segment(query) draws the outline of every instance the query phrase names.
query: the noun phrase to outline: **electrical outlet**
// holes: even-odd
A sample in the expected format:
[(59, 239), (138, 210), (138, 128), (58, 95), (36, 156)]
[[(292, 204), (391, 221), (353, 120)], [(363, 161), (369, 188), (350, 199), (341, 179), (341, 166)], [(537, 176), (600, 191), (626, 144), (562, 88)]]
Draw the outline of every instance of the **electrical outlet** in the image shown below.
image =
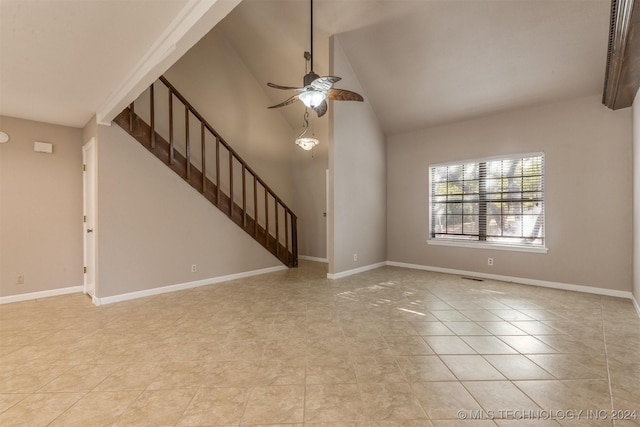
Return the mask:
[(24, 276), (23, 274), (19, 274), (17, 277), (16, 285), (17, 284), (19, 285), (24, 284)]
[(488, 258), (488, 261), (487, 262), (489, 266), (493, 266), (494, 264), (494, 259), (492, 258)]
[(197, 272), (197, 266), (196, 264), (192, 264), (191, 267), (191, 272), (193, 273)]
[(354, 261), (357, 261), (358, 260), (358, 256), (357, 253), (354, 253), (353, 258)]

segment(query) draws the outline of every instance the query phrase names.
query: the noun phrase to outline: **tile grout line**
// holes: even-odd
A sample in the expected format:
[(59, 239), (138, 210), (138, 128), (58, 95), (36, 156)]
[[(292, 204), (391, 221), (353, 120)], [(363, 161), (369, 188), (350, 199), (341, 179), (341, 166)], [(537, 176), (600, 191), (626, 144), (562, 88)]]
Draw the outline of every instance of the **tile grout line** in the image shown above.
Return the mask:
[(194, 394), (193, 395), (178, 418), (177, 418), (176, 422), (173, 426), (177, 426), (180, 422), (182, 418), (186, 415), (191, 405), (200, 391), (204, 386), (203, 385), (199, 385), (195, 390)]
[(143, 390), (136, 390), (134, 391), (139, 391), (138, 395), (133, 399), (131, 401), (122, 411), (121, 413), (116, 416), (113, 420), (112, 425), (114, 425), (132, 406), (142, 395), (146, 390), (146, 388)]
[[(606, 330), (606, 322), (604, 310), (602, 304), (602, 297), (600, 297), (599, 300), (600, 311), (602, 324), (602, 331), (604, 350), (606, 367), (607, 371), (607, 383), (608, 387), (612, 413), (614, 409), (613, 393), (612, 389), (611, 376), (609, 362), (609, 358), (607, 345)], [(616, 423), (616, 420), (612, 418), (612, 425), (615, 427)]]
[[(46, 424), (49, 425), (53, 423), (58, 419), (59, 419), (67, 412), (73, 407), (89, 393), (89, 391), (85, 392), (84, 393), (80, 398), (70, 405), (53, 419)], [(59, 392), (43, 392), (46, 393), (61, 393)], [(37, 391), (31, 394), (32, 395), (37, 394), (38, 392)], [(72, 392), (61, 392), (64, 393), (74, 393)]]
[[(366, 408), (365, 399), (364, 399), (361, 385), (361, 381), (359, 379), (353, 362), (354, 356), (348, 352), (347, 356), (351, 369), (353, 372), (358, 393), (364, 414), (364, 421), (368, 424), (370, 424), (372, 420), (368, 419), (370, 418)], [(388, 346), (386, 342), (383, 337), (381, 337), (385, 345), (388, 350)], [(344, 335), (344, 330), (341, 325), (343, 339), (347, 337)], [(369, 312), (368, 307), (366, 312)], [(394, 359), (395, 362), (395, 356)]]
[(305, 318), (304, 325), (305, 329), (304, 338), (305, 347), (304, 358), (305, 362), (304, 381), (304, 393), (303, 397), (302, 420), (303, 426), (306, 422), (306, 405), (308, 382), (307, 382), (309, 367), (308, 339), (307, 321), (308, 319), (308, 307), (305, 307)]

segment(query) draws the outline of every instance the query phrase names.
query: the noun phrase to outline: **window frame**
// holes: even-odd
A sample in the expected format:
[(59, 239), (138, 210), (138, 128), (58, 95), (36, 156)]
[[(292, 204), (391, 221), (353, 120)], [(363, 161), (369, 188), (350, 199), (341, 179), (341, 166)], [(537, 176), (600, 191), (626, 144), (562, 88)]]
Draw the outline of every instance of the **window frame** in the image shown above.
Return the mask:
[[(545, 156), (544, 152), (529, 152), (469, 159), (431, 164), (428, 165), (428, 219), (427, 242), (429, 245), (458, 247), (501, 250), (519, 252), (548, 253), (546, 233), (546, 212), (547, 208), (546, 187), (546, 179)], [(436, 167), (444, 167), (456, 165), (475, 164), (497, 161), (528, 158), (529, 157), (542, 157), (542, 189), (543, 211), (541, 214), (543, 217), (543, 245), (530, 245), (519, 243), (493, 242), (484, 240), (475, 240), (460, 238), (439, 239), (432, 237), (433, 223), (433, 196), (432, 169)]]

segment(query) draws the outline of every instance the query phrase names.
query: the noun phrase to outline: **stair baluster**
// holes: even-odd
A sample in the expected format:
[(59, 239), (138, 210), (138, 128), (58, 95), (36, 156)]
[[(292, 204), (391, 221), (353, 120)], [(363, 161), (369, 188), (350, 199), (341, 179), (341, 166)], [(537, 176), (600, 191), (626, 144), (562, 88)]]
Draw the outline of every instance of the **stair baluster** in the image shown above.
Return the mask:
[[(157, 82), (151, 85), (148, 91), (149, 103), (143, 103), (142, 107), (149, 105), (148, 122), (142, 118), (147, 112), (136, 110), (135, 103), (141, 101), (142, 96), (123, 111), (114, 121), (228, 216), (233, 221), (286, 265), (290, 267), (296, 267), (298, 263), (297, 244), (297, 218), (291, 210), (238, 154), (231, 147), (163, 75)], [(168, 90), (168, 101), (165, 108), (169, 120), (164, 129), (168, 134), (168, 142), (162, 134), (163, 124), (156, 115), (163, 105), (156, 105), (162, 97), (156, 95), (154, 85), (161, 82)], [(207, 136), (211, 137), (208, 141), (215, 144), (215, 183), (208, 177), (214, 173), (207, 170)], [(200, 123), (200, 150), (193, 150), (190, 134), (191, 118)], [(174, 99), (185, 107), (184, 123), (176, 123), (173, 109)], [(224, 164), (220, 158), (225, 152), (228, 156), (228, 183), (223, 182), (221, 171)], [(184, 142), (175, 136), (176, 126), (184, 125)], [(260, 191), (264, 191), (264, 207), (258, 205)], [(270, 197), (273, 198), (273, 218), (270, 212)], [(281, 229), (280, 216), (284, 216), (284, 233)], [(249, 200), (253, 202), (252, 211), (248, 205)], [(241, 180), (234, 176), (239, 170)], [(197, 160), (198, 151), (202, 158)], [(248, 192), (253, 192), (250, 198)], [(251, 178), (247, 180), (247, 173)]]

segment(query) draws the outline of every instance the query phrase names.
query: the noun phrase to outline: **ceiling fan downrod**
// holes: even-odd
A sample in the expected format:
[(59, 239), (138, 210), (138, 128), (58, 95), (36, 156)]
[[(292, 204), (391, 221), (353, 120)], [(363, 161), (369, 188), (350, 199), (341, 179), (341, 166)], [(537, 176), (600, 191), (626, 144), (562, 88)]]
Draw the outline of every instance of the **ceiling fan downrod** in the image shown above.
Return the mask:
[(313, 73), (313, 0), (310, 0), (310, 54), (309, 56), (311, 72)]
[(308, 86), (315, 80), (320, 77), (314, 72), (313, 63), (313, 0), (310, 0), (310, 51), (304, 53), (304, 58), (309, 62), (310, 68), (310, 72), (306, 73), (303, 79), (303, 86)]

